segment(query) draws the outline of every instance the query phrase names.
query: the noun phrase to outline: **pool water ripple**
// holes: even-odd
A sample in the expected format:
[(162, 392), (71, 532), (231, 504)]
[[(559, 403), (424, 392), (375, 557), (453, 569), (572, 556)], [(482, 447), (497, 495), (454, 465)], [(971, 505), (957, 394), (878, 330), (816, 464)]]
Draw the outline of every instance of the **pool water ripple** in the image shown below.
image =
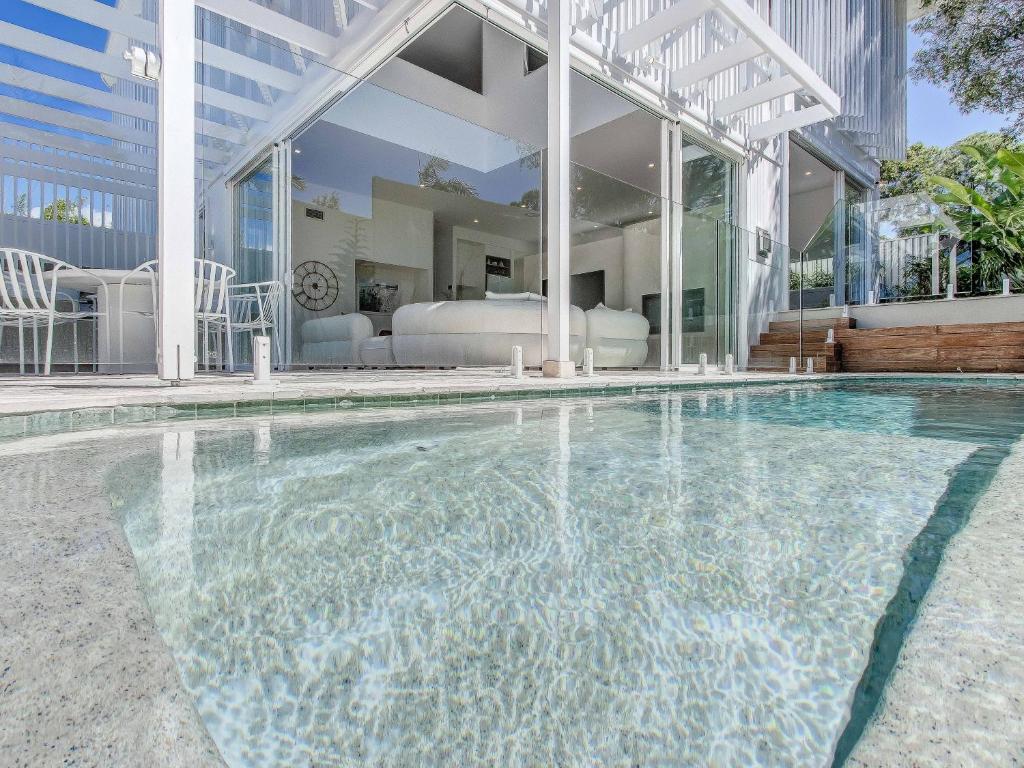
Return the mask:
[(140, 493), (121, 511), (151, 608), (205, 723), (230, 765), (723, 765), (827, 765), (849, 716), (850, 702), (867, 662), (875, 626), (901, 582), (904, 556), (943, 496), (953, 472), (979, 445), (920, 428), (920, 396), (800, 388), (791, 392), (687, 394), (407, 413), (401, 421), (303, 419), (228, 429), (211, 428), (176, 434), (158, 486)]

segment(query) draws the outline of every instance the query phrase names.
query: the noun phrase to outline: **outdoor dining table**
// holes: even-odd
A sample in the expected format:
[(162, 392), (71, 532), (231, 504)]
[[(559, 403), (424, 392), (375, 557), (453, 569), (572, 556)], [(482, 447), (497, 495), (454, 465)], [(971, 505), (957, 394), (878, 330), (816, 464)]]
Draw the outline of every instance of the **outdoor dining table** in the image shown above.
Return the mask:
[[(156, 367), (156, 338), (152, 316), (153, 308), (150, 275), (137, 272), (127, 280), (122, 288), (122, 280), (130, 274), (131, 270), (85, 268), (81, 271), (87, 274), (69, 273), (60, 275), (58, 279), (58, 291), (74, 291), (93, 296), (97, 304), (97, 311), (103, 313), (97, 323), (97, 362), (99, 371), (107, 373), (151, 373)], [(121, 332), (123, 322), (124, 366), (121, 366)], [(99, 288), (100, 282), (106, 286), (105, 292)], [(109, 347), (107, 332), (109, 326)], [(121, 305), (122, 290), (124, 301)]]

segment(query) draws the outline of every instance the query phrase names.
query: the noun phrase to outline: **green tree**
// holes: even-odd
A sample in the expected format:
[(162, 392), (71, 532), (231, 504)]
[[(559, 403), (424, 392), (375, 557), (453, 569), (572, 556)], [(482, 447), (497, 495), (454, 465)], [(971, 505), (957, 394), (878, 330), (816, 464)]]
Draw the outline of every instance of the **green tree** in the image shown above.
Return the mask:
[(976, 147), (987, 153), (993, 153), (1002, 148), (1017, 151), (1024, 151), (1024, 143), (1005, 134), (997, 132), (977, 132), (946, 148), (929, 146), (919, 142), (909, 146), (906, 160), (882, 162), (880, 176), (880, 195), (884, 198), (917, 193), (936, 194), (939, 190), (932, 180), (936, 176), (954, 179), (964, 186), (971, 188), (983, 188), (991, 182), (989, 171), (985, 165), (962, 148), (967, 147)]
[(1012, 131), (1019, 136), (1024, 132), (1024, 68), (1020, 65), (1024, 57), (1024, 0), (922, 0), (927, 13), (915, 23), (914, 29), (922, 36), (922, 48), (915, 54), (913, 75), (949, 89), (955, 103), (964, 113), (979, 108), (993, 112), (1011, 115), (1014, 120)]
[(1024, 286), (1024, 152), (1000, 148), (993, 151), (989, 148), (965, 145), (960, 149), (974, 161), (986, 168), (986, 178), (982, 183), (972, 188), (948, 177), (934, 177), (929, 180), (943, 191), (934, 198), (944, 206), (961, 231), (963, 239), (970, 244), (978, 276), (987, 287), (995, 287), (1004, 274), (1016, 283)]
[(59, 199), (44, 208), (43, 213), (44, 220), (63, 222), (85, 226), (90, 226), (91, 222), (81, 211), (81, 203), (70, 202), (64, 199)]

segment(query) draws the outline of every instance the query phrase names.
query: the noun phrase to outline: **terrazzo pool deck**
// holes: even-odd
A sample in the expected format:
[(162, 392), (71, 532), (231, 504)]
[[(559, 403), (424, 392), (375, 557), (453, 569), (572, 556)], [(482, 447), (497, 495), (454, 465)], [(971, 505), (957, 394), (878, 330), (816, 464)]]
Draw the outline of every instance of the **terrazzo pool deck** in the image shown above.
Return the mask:
[(611, 387), (706, 386), (753, 384), (825, 378), (816, 376), (763, 373), (737, 373), (727, 376), (712, 368), (706, 375), (697, 375), (696, 369), (674, 372), (646, 371), (601, 372), (591, 377), (579, 376), (567, 379), (544, 378), (537, 372), (527, 372), (522, 379), (511, 378), (506, 368), (439, 370), (352, 370), (275, 373), (273, 387), (250, 386), (247, 374), (202, 374), (175, 387), (152, 376), (68, 375), (45, 378), (35, 377), (0, 376), (0, 416), (44, 411), (139, 405), (172, 406), (272, 400), (289, 405), (327, 397), (389, 397), (445, 395), (454, 393), (479, 394), (532, 393), (542, 397), (551, 392), (600, 392)]
[[(173, 659), (156, 630), (140, 586), (136, 564), (98, 476), (89, 471), (89, 458), (102, 451), (106, 461), (131, 455), (132, 449), (83, 434), (43, 436), (0, 447), (5, 480), (37, 488), (38, 506), (19, 510), (1, 502), (4, 524), (0, 538), (0, 590), (0, 765), (115, 765), (198, 766), (223, 764), (179, 679)], [(1024, 765), (1024, 609), (1024, 586), (1018, 576), (1024, 551), (1024, 447), (1016, 445), (966, 527), (951, 541), (933, 586), (908, 637), (883, 702), (848, 763), (855, 766)], [(22, 413), (43, 402), (54, 409), (56, 393), (75, 387), (75, 406), (80, 408), (153, 401), (153, 380), (140, 381), (125, 394), (122, 379), (116, 388), (102, 381), (59, 383), (48, 395), (27, 389), (14, 403), (7, 395), (25, 383), (0, 382), (0, 412)], [(202, 402), (215, 388), (228, 401), (246, 391), (238, 380), (202, 381), (172, 391), (170, 397)], [(325, 385), (318, 377), (290, 374), (287, 391), (309, 393)], [(735, 383), (779, 381), (790, 377), (740, 375)], [(328, 388), (363, 386), (361, 381), (327, 381)], [(41, 454), (59, 450), (60, 461), (40, 461)], [(452, 387), (455, 376), (442, 375), (436, 386)], [(634, 378), (655, 385), (660, 376), (647, 374)], [(414, 386), (432, 386), (420, 372)], [(537, 389), (548, 389), (551, 382), (537, 377)], [(159, 428), (139, 430), (159, 439)], [(460, 389), (475, 378), (459, 377)], [(525, 382), (508, 380), (518, 390)]]
[(1020, 576), (1024, 557), (1024, 441), (1020, 441), (1001, 465), (991, 486), (978, 503), (964, 529), (951, 539), (932, 585), (920, 609), (914, 627), (906, 639), (877, 711), (846, 765), (856, 768), (883, 766), (1024, 766), (1024, 585)]

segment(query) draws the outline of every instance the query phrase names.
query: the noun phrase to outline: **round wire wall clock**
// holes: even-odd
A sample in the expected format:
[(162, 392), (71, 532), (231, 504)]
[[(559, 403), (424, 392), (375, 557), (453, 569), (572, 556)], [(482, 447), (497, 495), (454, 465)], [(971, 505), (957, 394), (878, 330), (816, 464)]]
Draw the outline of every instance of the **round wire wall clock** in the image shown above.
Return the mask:
[(331, 307), (336, 301), (339, 291), (337, 276), (331, 268), (324, 263), (310, 260), (300, 263), (293, 271), (293, 287), (292, 291), (294, 300), (305, 308), (312, 311), (322, 311)]

